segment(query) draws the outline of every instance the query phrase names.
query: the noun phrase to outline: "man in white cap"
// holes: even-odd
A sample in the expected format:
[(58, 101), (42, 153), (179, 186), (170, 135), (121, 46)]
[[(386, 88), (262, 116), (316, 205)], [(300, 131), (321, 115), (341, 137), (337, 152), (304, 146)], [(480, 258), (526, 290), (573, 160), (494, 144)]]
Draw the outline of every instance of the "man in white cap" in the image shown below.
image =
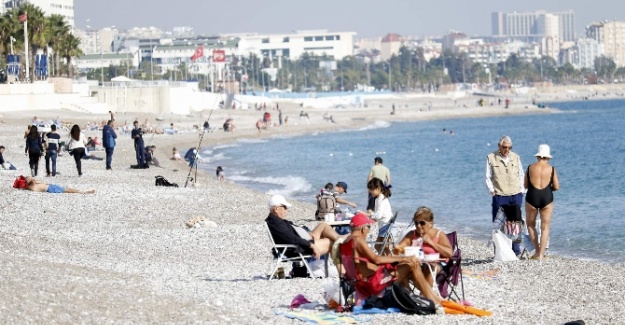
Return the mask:
[(266, 221), (272, 236), (276, 244), (289, 244), (298, 246), (297, 250), (302, 253), (313, 255), (318, 259), (329, 252), (333, 244), (340, 236), (329, 224), (323, 222), (318, 225), (310, 232), (308, 232), (302, 228), (296, 226), (290, 221), (286, 220), (287, 211), (292, 205), (281, 195), (273, 195), (269, 200), (269, 214), (265, 221)]

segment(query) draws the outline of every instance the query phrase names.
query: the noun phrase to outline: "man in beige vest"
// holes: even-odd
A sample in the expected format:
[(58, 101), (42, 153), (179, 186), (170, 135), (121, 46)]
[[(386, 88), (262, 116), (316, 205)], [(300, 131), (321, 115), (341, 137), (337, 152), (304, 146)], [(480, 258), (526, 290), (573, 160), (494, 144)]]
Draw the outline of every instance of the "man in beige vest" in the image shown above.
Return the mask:
[(511, 151), (512, 146), (512, 142), (509, 136), (503, 136), (499, 141), (498, 146), (498, 150), (492, 153), (487, 156), (486, 171), (486, 185), (492, 198), (492, 220), (494, 221), (500, 206), (505, 205), (516, 205), (521, 206), (523, 203), (523, 198), (524, 170), (519, 156)]

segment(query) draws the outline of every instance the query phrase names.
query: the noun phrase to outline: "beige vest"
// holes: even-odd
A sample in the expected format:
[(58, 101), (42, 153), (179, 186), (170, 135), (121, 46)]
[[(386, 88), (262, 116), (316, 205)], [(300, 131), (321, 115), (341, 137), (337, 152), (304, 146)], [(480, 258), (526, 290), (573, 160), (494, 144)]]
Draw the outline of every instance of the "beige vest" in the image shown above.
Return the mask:
[(504, 163), (503, 159), (499, 153), (499, 150), (488, 155), (488, 160), (492, 173), (492, 182), (496, 195), (507, 196), (515, 195), (521, 192), (521, 186), (519, 177), (520, 159), (518, 155), (512, 152), (509, 153), (509, 159), (507, 167)]

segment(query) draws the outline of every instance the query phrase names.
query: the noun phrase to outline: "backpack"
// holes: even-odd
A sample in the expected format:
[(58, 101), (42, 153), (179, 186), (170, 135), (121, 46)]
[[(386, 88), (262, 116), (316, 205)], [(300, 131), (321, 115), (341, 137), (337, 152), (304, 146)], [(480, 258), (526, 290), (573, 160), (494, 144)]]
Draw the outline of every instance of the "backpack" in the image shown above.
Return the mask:
[(317, 196), (317, 214), (336, 213), (337, 204), (336, 197), (331, 193), (327, 192), (323, 192)]
[(160, 176), (155, 176), (156, 180), (155, 181), (155, 185), (158, 186), (173, 187), (177, 187), (179, 186), (175, 183), (171, 183), (166, 179), (162, 176), (158, 175)]
[(28, 184), (24, 176), (20, 175), (19, 177), (15, 179), (13, 186), (13, 188), (18, 189), (26, 189), (28, 188)]
[(416, 295), (398, 283), (395, 283), (388, 288), (383, 297), (384, 305), (400, 309), (401, 312), (409, 314), (426, 315), (435, 314), (436, 310), (436, 307), (433, 301), (422, 296)]

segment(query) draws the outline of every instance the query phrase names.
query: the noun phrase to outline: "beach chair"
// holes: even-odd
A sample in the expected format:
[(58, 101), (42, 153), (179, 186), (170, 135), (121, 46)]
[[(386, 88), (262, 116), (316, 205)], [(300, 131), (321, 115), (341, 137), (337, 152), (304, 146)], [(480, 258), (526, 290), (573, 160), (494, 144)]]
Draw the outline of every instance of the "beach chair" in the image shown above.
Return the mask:
[(388, 230), (383, 238), (381, 242), (375, 242), (375, 246), (378, 246), (380, 250), (376, 249), (378, 255), (383, 255), (385, 252), (390, 255), (394, 255), (392, 247), (395, 243), (395, 239), (393, 234), (392, 229), (395, 224), (399, 211), (396, 211), (393, 216), (390, 220), (388, 224)]
[(270, 273), (269, 280), (273, 280), (275, 273), (278, 269), (283, 263), (302, 262), (305, 266), (307, 270), (310, 277), (314, 278), (312, 270), (307, 261), (307, 260), (313, 257), (310, 255), (305, 255), (297, 252), (297, 245), (283, 244), (276, 244), (273, 238), (269, 228), (265, 222), (265, 227), (267, 231), (272, 247), (272, 251), (274, 258), (276, 262), (275, 266)]
[[(363, 301), (367, 299), (372, 294), (360, 291), (358, 282), (361, 281), (358, 277), (356, 270), (356, 265), (357, 261), (354, 253), (353, 242), (349, 239), (348, 241), (339, 245), (339, 255), (340, 261), (338, 267), (341, 292), (339, 304), (341, 306), (347, 306), (348, 308), (353, 307), (346, 303), (348, 297), (353, 293), (354, 297), (353, 298), (354, 306), (361, 306)], [(394, 281), (389, 281), (385, 286), (392, 285)], [(377, 294), (380, 298), (384, 291), (383, 289), (382, 291)]]
[(437, 274), (436, 279), (439, 293), (442, 298), (448, 298), (452, 300), (459, 301), (464, 300), (464, 289), (461, 265), (462, 258), (460, 249), (458, 244), (457, 233), (455, 232), (447, 233), (447, 237), (453, 250), (453, 255), (442, 267), (441, 271)]

